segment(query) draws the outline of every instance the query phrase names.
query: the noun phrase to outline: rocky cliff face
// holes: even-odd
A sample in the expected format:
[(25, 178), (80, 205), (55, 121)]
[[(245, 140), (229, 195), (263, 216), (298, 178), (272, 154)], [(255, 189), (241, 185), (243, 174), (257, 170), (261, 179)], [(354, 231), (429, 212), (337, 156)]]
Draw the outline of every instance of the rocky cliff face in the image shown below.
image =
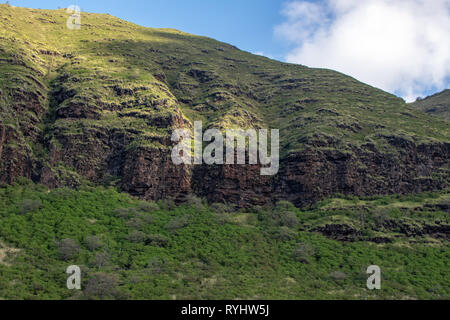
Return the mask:
[[(43, 11), (1, 6), (0, 83), (0, 182), (13, 183), (22, 176), (52, 187), (68, 186), (75, 187), (87, 182), (117, 186), (133, 195), (146, 199), (174, 198), (180, 201), (192, 192), (213, 202), (228, 202), (242, 206), (259, 205), (285, 199), (304, 206), (335, 193), (362, 195), (417, 192), (448, 187), (450, 138), (448, 123), (414, 110), (400, 99), (336, 72), (282, 63), (243, 52), (230, 45), (172, 30), (146, 29), (106, 15), (84, 14), (82, 30), (76, 31), (65, 29), (65, 11)], [(280, 172), (274, 176), (261, 176), (259, 165), (177, 165), (171, 162), (171, 134), (174, 129), (183, 128), (191, 129), (194, 121), (203, 121), (204, 128), (264, 128), (280, 130)]]
[(285, 161), (280, 174), (281, 180), (277, 188), (277, 196), (285, 198), (299, 205), (313, 202), (336, 193), (364, 196), (379, 194), (389, 194), (396, 193), (401, 194), (421, 192), (439, 189), (447, 185), (448, 177), (448, 160), (450, 148), (450, 143), (422, 144), (418, 145), (401, 139), (390, 142), (395, 153), (389, 154), (382, 153), (370, 146), (355, 147), (351, 152), (345, 152), (334, 150), (309, 150), (303, 153), (291, 154)]

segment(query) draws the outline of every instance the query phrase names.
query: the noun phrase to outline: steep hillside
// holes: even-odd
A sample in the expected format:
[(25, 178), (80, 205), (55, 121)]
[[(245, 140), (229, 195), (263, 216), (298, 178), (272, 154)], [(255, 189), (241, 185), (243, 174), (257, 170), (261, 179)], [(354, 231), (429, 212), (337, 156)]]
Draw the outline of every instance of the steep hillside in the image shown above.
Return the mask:
[(411, 104), (414, 107), (429, 114), (435, 115), (443, 118), (450, 121), (450, 89), (447, 89), (441, 92), (417, 101)]
[[(22, 176), (52, 187), (68, 186), (76, 187), (88, 182), (107, 185), (118, 185), (122, 190), (144, 199), (183, 198), (192, 192), (213, 202), (229, 202), (247, 206), (285, 199), (299, 205), (309, 204), (334, 193), (362, 195), (416, 192), (445, 188), (449, 183), (448, 157), (450, 146), (449, 123), (424, 114), (394, 96), (364, 84), (337, 72), (278, 62), (241, 51), (231, 45), (170, 29), (149, 29), (106, 15), (82, 13), (82, 30), (71, 30), (66, 27), (68, 15), (65, 10), (35, 10), (1, 5), (0, 14), (0, 182), (13, 183)], [(170, 159), (171, 133), (175, 128), (190, 128), (196, 120), (202, 120), (205, 128), (267, 128), (280, 129), (281, 168), (277, 176), (261, 177), (257, 166), (228, 165), (224, 166), (175, 166)]]

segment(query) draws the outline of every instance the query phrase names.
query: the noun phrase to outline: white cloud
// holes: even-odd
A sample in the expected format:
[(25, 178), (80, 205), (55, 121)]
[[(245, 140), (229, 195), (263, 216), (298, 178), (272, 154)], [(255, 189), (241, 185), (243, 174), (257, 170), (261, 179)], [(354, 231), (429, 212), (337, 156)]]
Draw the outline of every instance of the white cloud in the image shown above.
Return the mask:
[(266, 54), (265, 52), (261, 51), (256, 51), (258, 52), (253, 52), (253, 54), (266, 57), (271, 59), (275, 59), (275, 57), (274, 56), (270, 54)]
[(275, 27), (275, 34), (295, 45), (285, 58), (289, 62), (303, 64), (308, 66), (334, 69), (350, 75), (362, 81), (390, 92), (399, 92), (408, 102), (432, 88), (440, 90), (447, 86), (446, 79), (450, 79), (450, 0), (324, 0), (317, 3), (302, 1), (292, 1), (285, 3), (282, 13), (285, 17), (285, 22)]

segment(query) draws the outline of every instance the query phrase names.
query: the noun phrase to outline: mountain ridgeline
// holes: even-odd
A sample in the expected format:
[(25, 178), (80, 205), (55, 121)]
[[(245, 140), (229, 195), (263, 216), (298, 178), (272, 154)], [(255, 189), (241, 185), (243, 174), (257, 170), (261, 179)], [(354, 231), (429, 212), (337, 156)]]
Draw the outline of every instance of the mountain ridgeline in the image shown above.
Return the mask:
[(411, 105), (425, 112), (429, 114), (435, 115), (447, 119), (445, 120), (450, 120), (450, 88), (443, 91), (430, 96), (423, 99), (419, 99)]
[[(170, 29), (152, 29), (139, 26), (108, 15), (81, 13), (81, 30), (70, 30), (66, 24), (69, 14), (64, 10), (37, 10), (0, 5), (0, 182), (10, 184), (24, 177), (52, 188), (66, 186), (75, 188), (89, 182), (96, 185), (116, 185), (123, 191), (147, 200), (170, 198), (181, 200), (189, 194), (205, 197), (212, 202), (225, 202), (243, 206), (260, 205), (284, 199), (300, 207), (334, 194), (370, 195), (429, 191), (448, 187), (449, 175), (448, 157), (450, 148), (449, 123), (419, 111), (399, 98), (334, 71), (283, 63), (242, 51), (231, 45)], [(171, 135), (174, 129), (193, 127), (194, 121), (202, 121), (204, 128), (263, 128), (280, 130), (280, 170), (276, 176), (260, 176), (260, 165), (174, 165), (171, 160)]]

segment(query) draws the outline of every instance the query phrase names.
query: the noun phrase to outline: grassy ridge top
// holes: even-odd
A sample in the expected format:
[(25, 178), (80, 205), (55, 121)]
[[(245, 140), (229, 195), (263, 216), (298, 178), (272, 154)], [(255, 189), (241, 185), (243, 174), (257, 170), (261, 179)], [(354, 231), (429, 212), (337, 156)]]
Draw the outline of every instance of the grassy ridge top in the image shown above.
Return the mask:
[(424, 112), (441, 117), (447, 120), (450, 120), (450, 88), (425, 98), (412, 103), (412, 106), (415, 107)]
[[(64, 73), (74, 80), (64, 89), (76, 91), (74, 99), (81, 98), (92, 102), (92, 109), (96, 109), (95, 125), (123, 126), (121, 119), (130, 118), (131, 124), (139, 126), (137, 118), (155, 117), (155, 113), (166, 114), (180, 109), (188, 120), (203, 120), (210, 126), (225, 128), (232, 127), (268, 127), (280, 129), (283, 154), (303, 149), (305, 141), (331, 139), (344, 149), (347, 145), (374, 142), (382, 148), (385, 144), (383, 137), (393, 135), (416, 141), (449, 141), (449, 124), (423, 114), (397, 97), (359, 82), (352, 78), (333, 71), (283, 63), (247, 53), (225, 43), (171, 29), (154, 29), (142, 27), (105, 14), (81, 13), (82, 30), (70, 30), (65, 26), (69, 15), (65, 10), (37, 10), (1, 5), (0, 10), (1, 53), (4, 58), (13, 57), (24, 62), (27, 66), (1, 65), (0, 87), (9, 81), (12, 73), (23, 67), (31, 68), (41, 75), (48, 86)], [(114, 83), (133, 93), (140, 92), (141, 100), (130, 104), (129, 97), (117, 97), (110, 87)], [(68, 128), (67, 122), (58, 122), (54, 126)], [(125, 103), (127, 111), (117, 110), (117, 106)], [(163, 108), (148, 108), (155, 101)], [(151, 128), (142, 133), (150, 134), (155, 130)]]

